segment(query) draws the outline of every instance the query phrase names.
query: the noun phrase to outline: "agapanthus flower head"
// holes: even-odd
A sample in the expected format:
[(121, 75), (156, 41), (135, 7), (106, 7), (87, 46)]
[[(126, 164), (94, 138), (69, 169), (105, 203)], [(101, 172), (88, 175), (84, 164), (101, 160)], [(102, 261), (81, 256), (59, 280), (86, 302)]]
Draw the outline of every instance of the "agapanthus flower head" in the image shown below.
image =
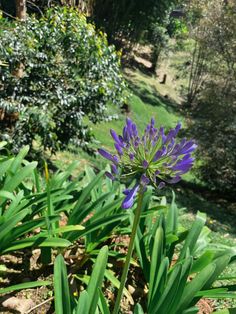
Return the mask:
[(156, 188), (161, 189), (167, 184), (174, 184), (181, 180), (181, 176), (190, 170), (193, 165), (194, 159), (192, 155), (198, 145), (192, 140), (183, 139), (178, 142), (177, 135), (181, 127), (180, 122), (166, 134), (163, 127), (155, 128), (155, 121), (152, 117), (150, 124), (147, 125), (142, 136), (139, 136), (136, 124), (131, 119), (127, 118), (122, 135), (118, 135), (114, 130), (109, 130), (114, 141), (114, 146), (117, 153), (112, 154), (103, 149), (98, 150), (102, 156), (111, 162), (111, 173), (107, 172), (106, 175), (113, 180), (119, 180), (123, 183), (129, 183), (135, 179), (135, 184), (133, 188), (124, 190), (126, 196), (121, 206), (126, 209), (132, 207), (136, 195), (140, 189), (145, 190), (146, 186), (150, 184)]

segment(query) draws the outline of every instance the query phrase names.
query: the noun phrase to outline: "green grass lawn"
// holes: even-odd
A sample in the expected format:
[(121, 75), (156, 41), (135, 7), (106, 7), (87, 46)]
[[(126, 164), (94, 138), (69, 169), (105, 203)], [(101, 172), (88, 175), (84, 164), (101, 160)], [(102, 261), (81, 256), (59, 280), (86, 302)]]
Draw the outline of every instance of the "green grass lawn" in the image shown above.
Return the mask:
[[(163, 126), (167, 129), (175, 126), (178, 121), (184, 122), (184, 118), (180, 113), (177, 106), (175, 107), (165, 102), (158, 92), (157, 88), (152, 83), (153, 79), (137, 70), (133, 72), (130, 71), (126, 72), (126, 77), (128, 81), (130, 93), (130, 96), (128, 100), (130, 111), (127, 115), (129, 117), (137, 124), (139, 130), (143, 131), (144, 128), (153, 116), (154, 117), (158, 126)], [(113, 109), (113, 113), (117, 113), (119, 118), (116, 120), (100, 123), (96, 125), (89, 124), (95, 134), (95, 139), (103, 146), (107, 148), (113, 146), (113, 141), (109, 132), (111, 128), (121, 134), (126, 118), (126, 115), (119, 113), (117, 109)], [(150, 79), (150, 85), (148, 83)]]

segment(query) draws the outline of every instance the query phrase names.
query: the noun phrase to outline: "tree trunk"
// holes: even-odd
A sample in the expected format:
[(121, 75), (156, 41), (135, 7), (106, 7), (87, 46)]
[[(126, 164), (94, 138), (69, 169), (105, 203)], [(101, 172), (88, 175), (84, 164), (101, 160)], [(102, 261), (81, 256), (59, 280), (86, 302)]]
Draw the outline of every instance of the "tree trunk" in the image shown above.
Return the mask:
[(16, 17), (20, 20), (25, 21), (26, 19), (26, 0), (16, 0)]
[[(24, 22), (26, 19), (26, 0), (16, 0), (16, 18)], [(17, 67), (15, 71), (14, 70), (14, 75), (18, 78), (22, 78), (24, 75), (24, 64), (21, 62), (20, 62)]]

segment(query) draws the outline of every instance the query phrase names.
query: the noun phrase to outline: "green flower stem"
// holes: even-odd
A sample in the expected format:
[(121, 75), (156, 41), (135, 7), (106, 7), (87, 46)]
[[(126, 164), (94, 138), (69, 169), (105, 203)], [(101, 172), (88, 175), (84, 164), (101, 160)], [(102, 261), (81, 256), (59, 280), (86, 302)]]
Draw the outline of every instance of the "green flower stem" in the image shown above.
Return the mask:
[(135, 213), (133, 225), (129, 244), (128, 251), (122, 275), (120, 285), (113, 312), (113, 314), (118, 314), (120, 306), (120, 304), (127, 277), (128, 272), (131, 258), (133, 250), (135, 238), (140, 219), (142, 206), (143, 198), (143, 191), (141, 188), (140, 191), (138, 195), (138, 202), (137, 207)]

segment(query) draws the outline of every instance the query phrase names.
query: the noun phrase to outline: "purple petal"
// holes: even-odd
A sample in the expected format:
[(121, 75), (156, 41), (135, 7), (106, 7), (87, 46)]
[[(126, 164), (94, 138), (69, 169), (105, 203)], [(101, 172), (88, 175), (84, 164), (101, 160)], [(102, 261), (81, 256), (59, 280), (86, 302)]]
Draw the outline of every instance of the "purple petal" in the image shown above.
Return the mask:
[(182, 126), (180, 122), (179, 121), (175, 128), (175, 136), (177, 136), (177, 135), (180, 130)]
[(129, 136), (127, 131), (127, 127), (126, 125), (123, 129), (123, 138), (125, 142), (128, 142), (129, 140)]
[(168, 181), (168, 183), (173, 184), (178, 183), (181, 179), (181, 177), (177, 175), (178, 176), (173, 177), (172, 179)]
[(161, 189), (165, 186), (165, 182), (160, 182), (157, 188), (160, 189)]
[(112, 173), (117, 174), (118, 174), (118, 169), (116, 165), (115, 164), (111, 164), (111, 167)]
[(189, 153), (189, 149), (191, 151), (195, 150), (197, 146), (192, 139), (191, 141), (189, 141), (182, 146), (182, 147), (178, 152), (178, 154), (184, 154)]
[(105, 175), (110, 179), (113, 181), (115, 180), (115, 177), (109, 172), (105, 172)]
[(168, 153), (171, 151), (175, 143), (175, 141), (173, 137), (171, 140), (171, 143), (168, 145), (167, 150)]
[(134, 202), (134, 199), (139, 189), (139, 185), (137, 183), (134, 188), (130, 190), (129, 194), (126, 196), (121, 206), (124, 209), (128, 209), (132, 207)]
[(155, 155), (154, 154), (153, 162), (155, 162), (156, 161), (167, 153), (167, 150), (165, 146), (163, 147), (162, 148), (162, 149), (157, 151)]
[(135, 123), (133, 123), (132, 126), (132, 133), (134, 137), (137, 137), (138, 136), (138, 132), (137, 127)]
[(155, 121), (153, 117), (151, 119), (151, 124), (154, 128)]
[(149, 164), (147, 160), (143, 160), (143, 164), (142, 162), (144, 169), (147, 169), (149, 165)]
[(124, 189), (122, 193), (125, 195), (128, 195), (129, 194), (131, 190), (129, 189), (125, 189), (125, 191)]
[(115, 155), (111, 156), (113, 157), (113, 161), (112, 159), (113, 163), (118, 164), (119, 162), (119, 158)]
[(150, 137), (152, 140), (155, 136), (157, 132), (157, 129), (152, 127), (151, 128), (149, 132)]
[(187, 141), (185, 137), (184, 139), (182, 139), (180, 143), (175, 145), (175, 148), (173, 150), (173, 154), (179, 154), (179, 151), (183, 148)]
[(135, 156), (133, 153), (130, 153), (129, 156), (130, 160), (133, 161)]
[(129, 138), (132, 138), (133, 132), (132, 127), (133, 123), (131, 119), (127, 118), (126, 121), (127, 128), (127, 132), (129, 136)]
[(123, 155), (123, 151), (121, 146), (117, 143), (114, 144), (114, 145), (119, 155), (122, 156)]
[(140, 182), (143, 186), (145, 186), (149, 184), (150, 180), (144, 173), (141, 177)]
[(99, 154), (105, 158), (113, 162), (114, 160), (114, 158), (110, 153), (103, 149), (98, 149)]
[(168, 143), (169, 141), (175, 137), (175, 129), (171, 129), (166, 137), (164, 144)]
[(183, 163), (173, 166), (171, 169), (175, 171), (181, 171), (182, 174), (185, 173), (190, 170), (193, 165), (193, 162), (187, 162), (189, 163), (185, 162), (187, 163)]
[(166, 139), (166, 136), (164, 132), (164, 128), (162, 126), (159, 131), (162, 138), (162, 143), (165, 143)]
[(119, 144), (121, 147), (123, 144), (116, 132), (112, 129), (110, 129), (110, 133), (115, 142)]
[(140, 142), (140, 138), (138, 136), (135, 140), (134, 145), (136, 149), (138, 147)]
[(197, 145), (195, 144), (193, 144), (190, 148), (186, 150), (185, 148), (184, 154), (187, 154), (193, 152), (195, 149), (196, 151)]
[(162, 150), (158, 150), (155, 154), (153, 158), (153, 162), (157, 161), (162, 155)]

